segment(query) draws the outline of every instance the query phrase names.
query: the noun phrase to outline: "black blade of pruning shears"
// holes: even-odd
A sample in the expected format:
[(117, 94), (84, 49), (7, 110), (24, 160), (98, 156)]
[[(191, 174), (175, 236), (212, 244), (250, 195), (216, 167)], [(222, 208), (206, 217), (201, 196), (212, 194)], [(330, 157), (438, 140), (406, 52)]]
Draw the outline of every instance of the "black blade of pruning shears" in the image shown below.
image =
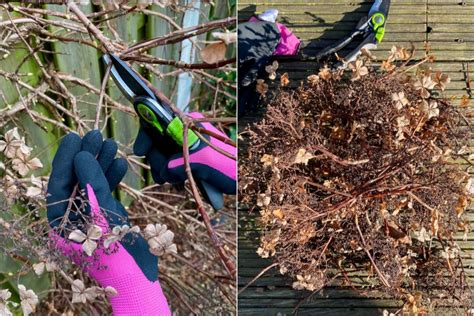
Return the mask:
[[(143, 80), (134, 70), (118, 57), (112, 54), (106, 54), (101, 57), (106, 66), (111, 65), (110, 74), (121, 92), (133, 105), (136, 112), (140, 120), (140, 124), (147, 132), (151, 137), (157, 147), (165, 156), (169, 157), (175, 154), (182, 152), (183, 140), (183, 123), (180, 119), (173, 111), (168, 103), (162, 100), (151, 91)], [(213, 206), (216, 211), (223, 207), (223, 194), (213, 186), (202, 180), (196, 179), (196, 183), (206, 201)], [(188, 130), (188, 146), (190, 150), (197, 148), (200, 144), (200, 140), (192, 130)]]
[(376, 0), (369, 11), (368, 15), (362, 18), (358, 23), (355, 30), (348, 36), (317, 54), (316, 59), (320, 59), (335, 53), (343, 48), (357, 38), (362, 37), (362, 40), (355, 49), (344, 56), (340, 56), (346, 64), (353, 61), (361, 54), (361, 50), (364, 49), (370, 50), (375, 49), (382, 40), (385, 33), (385, 26), (389, 11), (391, 0)]

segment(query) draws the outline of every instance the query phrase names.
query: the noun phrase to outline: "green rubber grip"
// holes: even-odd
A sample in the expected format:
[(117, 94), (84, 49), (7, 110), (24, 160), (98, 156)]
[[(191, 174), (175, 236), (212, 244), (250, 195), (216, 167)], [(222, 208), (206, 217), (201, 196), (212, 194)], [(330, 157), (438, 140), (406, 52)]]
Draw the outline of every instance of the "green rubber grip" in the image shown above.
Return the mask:
[(375, 37), (378, 43), (380, 43), (384, 37), (385, 31), (384, 25), (385, 21), (385, 16), (381, 13), (377, 13), (372, 16), (372, 17), (371, 21), (375, 31)]
[[(183, 146), (183, 131), (184, 127), (182, 121), (178, 118), (180, 117), (175, 117), (170, 123), (167, 128), (166, 130), (169, 136), (170, 135), (179, 145)], [(198, 137), (192, 130), (188, 129), (188, 147), (190, 147), (194, 145), (199, 139)]]
[(380, 43), (382, 40), (384, 36), (385, 32), (385, 28), (384, 27), (380, 27), (376, 30), (375, 37), (378, 43)]
[(156, 116), (151, 109), (150, 109), (145, 105), (141, 103), (137, 105), (137, 110), (140, 116), (147, 122), (152, 125), (162, 134), (163, 134), (163, 128), (159, 122)]

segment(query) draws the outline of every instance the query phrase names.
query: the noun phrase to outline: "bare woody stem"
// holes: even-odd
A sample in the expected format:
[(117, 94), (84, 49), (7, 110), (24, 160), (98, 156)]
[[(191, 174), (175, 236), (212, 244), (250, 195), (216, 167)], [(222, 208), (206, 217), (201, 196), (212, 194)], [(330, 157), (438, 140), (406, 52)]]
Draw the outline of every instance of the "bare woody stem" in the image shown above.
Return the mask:
[(87, 17), (78, 7), (74, 1), (70, 0), (69, 2), (68, 0), (67, 6), (78, 18), (94, 36), (94, 37), (98, 39), (102, 45), (105, 51), (106, 52), (113, 53), (114, 51), (113, 45), (110, 42), (102, 33)]
[(235, 24), (237, 20), (235, 17), (230, 17), (224, 19), (213, 21), (206, 23), (193, 27), (176, 31), (169, 34), (165, 36), (153, 39), (139, 43), (122, 52), (122, 55), (125, 59), (125, 55), (129, 55), (133, 52), (137, 51), (142, 52), (154, 47), (161, 45), (170, 44), (176, 43), (181, 41), (195, 36), (201, 34), (205, 33), (213, 29), (224, 27)]
[(197, 209), (199, 212), (202, 218), (209, 236), (214, 246), (230, 277), (234, 277), (236, 271), (235, 267), (235, 263), (230, 259), (225, 250), (221, 242), (218, 238), (211, 224), (209, 216), (206, 211), (203, 204), (200, 194), (198, 190), (193, 176), (191, 171), (189, 154), (188, 139), (189, 120), (187, 120), (184, 125), (183, 136), (183, 155), (185, 166), (185, 170), (191, 189), (197, 205)]

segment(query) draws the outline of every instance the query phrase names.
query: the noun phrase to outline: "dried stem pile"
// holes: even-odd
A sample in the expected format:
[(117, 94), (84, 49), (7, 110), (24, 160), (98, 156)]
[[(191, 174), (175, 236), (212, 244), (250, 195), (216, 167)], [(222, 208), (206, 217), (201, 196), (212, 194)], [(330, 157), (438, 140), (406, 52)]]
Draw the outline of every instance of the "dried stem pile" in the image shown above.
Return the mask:
[(447, 298), (468, 306), (472, 298), (463, 264), (463, 254), (457, 242), (470, 231), (464, 213), (473, 193), (468, 173), (462, 170), (457, 163), (469, 163), (467, 149), (469, 132), (462, 115), (441, 92), (449, 81), (448, 76), (420, 67), (412, 77), (397, 68), (383, 73), (367, 67), (360, 60), (350, 65), (353, 75), (350, 81), (343, 72), (323, 69), (317, 75), (313, 75), (296, 90), (280, 90), (270, 101), (264, 118), (246, 131), (249, 136), (248, 152), (240, 166), (240, 202), (259, 206), (261, 215), (257, 225), (263, 230), (258, 251), (262, 258), (272, 257), (282, 273), (294, 279), (293, 288), (317, 291), (340, 276), (344, 284), (355, 286), (349, 275), (369, 275), (364, 284), (407, 302), (405, 308), (416, 314), (421, 312), (437, 298)]

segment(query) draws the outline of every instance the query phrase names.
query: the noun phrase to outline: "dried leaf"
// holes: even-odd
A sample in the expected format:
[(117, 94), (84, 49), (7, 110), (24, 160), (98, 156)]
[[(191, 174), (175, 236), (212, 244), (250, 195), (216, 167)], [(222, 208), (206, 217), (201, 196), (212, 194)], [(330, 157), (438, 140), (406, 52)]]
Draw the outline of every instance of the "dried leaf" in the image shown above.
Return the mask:
[(277, 61), (274, 61), (271, 65), (267, 65), (265, 68), (265, 71), (269, 74), (269, 78), (270, 80), (274, 80), (276, 77), (276, 70), (278, 69), (279, 65)]
[(283, 220), (284, 215), (283, 211), (280, 209), (274, 209), (276, 210), (272, 210), (274, 211), (272, 212), (274, 216), (281, 220), (282, 218)]
[(275, 73), (279, 66), (279, 64), (275, 59), (271, 65), (268, 65), (265, 67), (265, 71), (270, 74), (273, 73)]
[(20, 296), (22, 310), (24, 315), (27, 316), (35, 311), (36, 305), (37, 305), (39, 301), (37, 296), (32, 289), (26, 290), (25, 286), (19, 283), (18, 287)]
[(201, 49), (200, 54), (201, 58), (205, 63), (210, 64), (214, 64), (219, 62), (225, 59), (226, 52), (227, 48), (227, 45), (223, 42), (218, 42), (220, 43), (214, 43), (206, 46), (205, 48)]
[(398, 45), (393, 45), (390, 52), (388, 59), (389, 62), (397, 60), (405, 60), (409, 59), (411, 54), (409, 53), (405, 47), (397, 46)]
[(362, 60), (356, 60), (356, 61), (349, 63), (349, 69), (351, 69), (353, 73), (352, 72), (352, 76), (351, 80), (353, 81), (358, 80), (363, 76), (367, 75), (368, 73), (368, 68), (365, 66), (364, 65)]
[(418, 78), (413, 85), (415, 89), (420, 91), (421, 96), (426, 99), (430, 97), (430, 90), (433, 89), (436, 84), (432, 79), (430, 75), (425, 75), (421, 78), (422, 79)]
[(422, 105), (422, 109), (427, 116), (429, 121), (432, 117), (436, 117), (439, 116), (439, 111), (438, 104), (435, 100), (431, 100), (428, 102), (425, 100), (423, 100)]
[(98, 240), (102, 235), (102, 230), (99, 226), (95, 225), (91, 225), (88, 230), (87, 233), (87, 238), (93, 240)]
[(299, 164), (301, 163), (307, 165), (310, 159), (314, 158), (314, 155), (313, 155), (305, 150), (307, 149), (301, 148), (300, 148), (297, 153), (294, 160), (294, 163)]
[(466, 190), (472, 197), (474, 194), (474, 178), (469, 178), (466, 185)]
[(257, 206), (262, 207), (268, 206), (270, 204), (271, 198), (271, 197), (263, 193), (261, 194), (259, 194), (257, 198)]
[(369, 49), (365, 48), (363, 48), (359, 51), (361, 52), (361, 56), (364, 56), (371, 60), (376, 60), (376, 58)]
[(256, 88), (257, 92), (258, 92), (263, 96), (267, 93), (268, 89), (268, 86), (263, 79), (258, 79), (257, 82)]
[(458, 202), (456, 206), (456, 213), (458, 217), (459, 219), (463, 213), (466, 209), (468, 205), (468, 198), (465, 196), (460, 196), (458, 200)]
[(17, 127), (15, 127), (5, 133), (4, 138), (6, 140), (0, 140), (0, 152), (4, 152), (5, 156), (8, 158), (14, 158), (19, 147), (23, 145), (24, 143), (21, 139)]
[(86, 289), (84, 284), (81, 280), (77, 279), (76, 278), (71, 286), (73, 293), (72, 303), (82, 303), (91, 302), (95, 300), (95, 299), (99, 294), (99, 288), (95, 287), (88, 288)]
[(445, 247), (443, 251), (441, 251), (441, 257), (445, 258), (446, 259), (452, 259), (456, 258), (459, 254), (459, 249), (454, 247)]
[(7, 289), (2, 289), (4, 290), (0, 290), (0, 315), (7, 316), (11, 316), (13, 315), (11, 311), (9, 309), (7, 305), (8, 301), (9, 300), (11, 296), (11, 292)]
[(451, 80), (448, 75), (444, 74), (439, 71), (438, 70), (435, 74), (434, 80), (435, 84), (435, 87), (441, 90), (442, 91), (444, 91), (447, 84), (448, 84), (452, 81)]
[(415, 238), (419, 241), (423, 243), (427, 241), (430, 241), (432, 237), (431, 236), (427, 230), (426, 231), (425, 227), (423, 227), (419, 230), (421, 231), (416, 231), (413, 233)]
[(412, 244), (411, 239), (406, 233), (402, 231), (398, 225), (394, 222), (389, 220), (387, 220), (387, 227), (388, 235), (394, 239), (401, 243), (408, 244)]
[(115, 226), (112, 230), (111, 232), (104, 241), (104, 246), (105, 248), (109, 248), (111, 244), (117, 241), (120, 241), (126, 234), (131, 233), (139, 233), (141, 229), (137, 226), (133, 226), (131, 229), (128, 225), (123, 225), (121, 226)]
[(314, 85), (318, 83), (320, 78), (319, 77), (318, 75), (313, 75), (315, 74), (308, 76), (307, 79), (308, 80), (310, 84)]
[(86, 240), (87, 236), (87, 235), (82, 232), (81, 230), (77, 229), (70, 233), (68, 237), (69, 239), (79, 243), (81, 243)]
[(214, 38), (219, 39), (228, 45), (234, 43), (236, 43), (237, 37), (237, 33), (235, 32), (213, 32), (212, 35)]
[(322, 78), (321, 79), (326, 81), (332, 77), (331, 71), (330, 70), (326, 64), (324, 67), (325, 68), (321, 68), (318, 74), (318, 78)]
[(97, 243), (94, 241), (90, 239), (86, 239), (82, 245), (82, 248), (85, 253), (89, 256), (92, 256), (93, 253), (97, 247)]
[(460, 105), (462, 107), (467, 107), (469, 105), (470, 101), (470, 100), (469, 96), (465, 95), (464, 94), (461, 98)]
[(107, 286), (104, 290), (105, 294), (109, 297), (112, 297), (117, 295), (118, 293), (116, 289), (110, 286)]
[(400, 110), (406, 105), (410, 102), (408, 100), (405, 96), (404, 92), (402, 91), (397, 93), (392, 93), (392, 100), (396, 102), (396, 103), (395, 107), (399, 110)]
[(397, 118), (397, 126), (398, 128), (402, 128), (409, 125), (410, 124), (410, 120), (404, 116), (402, 116)]
[(396, 66), (391, 63), (391, 62), (387, 60), (388, 61), (383, 61), (381, 67), (382, 70), (389, 72), (393, 70)]
[(280, 85), (283, 87), (287, 86), (290, 82), (289, 77), (287, 72), (286, 72), (281, 76), (280, 81)]
[(147, 240), (150, 248), (150, 252), (158, 256), (162, 256), (166, 253), (177, 253), (177, 246), (173, 242), (174, 237), (174, 233), (168, 230), (167, 226), (159, 224), (154, 225), (149, 223), (144, 230), (145, 237)]
[(271, 167), (274, 163), (275, 161), (276, 163), (278, 159), (274, 157), (273, 156), (268, 154), (264, 154), (260, 160), (263, 164), (264, 167)]

